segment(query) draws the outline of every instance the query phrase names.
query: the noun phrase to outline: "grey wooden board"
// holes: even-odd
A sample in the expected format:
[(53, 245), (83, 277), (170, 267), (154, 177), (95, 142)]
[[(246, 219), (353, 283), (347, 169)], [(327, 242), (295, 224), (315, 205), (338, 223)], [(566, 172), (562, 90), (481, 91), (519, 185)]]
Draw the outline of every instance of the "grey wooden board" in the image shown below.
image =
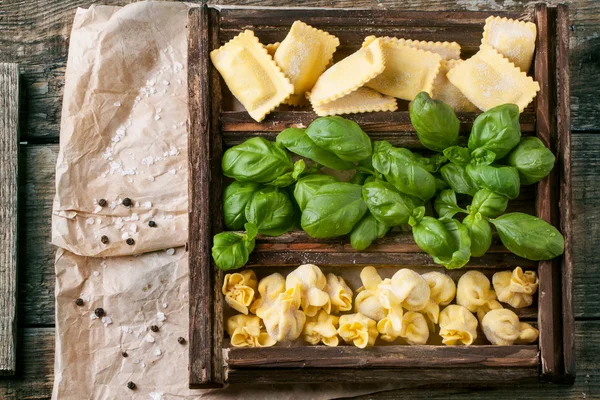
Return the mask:
[(0, 375), (13, 375), (16, 367), (16, 338), (17, 280), (17, 247), (18, 237), (17, 233), (18, 189), (18, 170), (19, 132), (18, 128), (19, 102), (19, 70), (17, 64), (5, 63), (0, 63)]

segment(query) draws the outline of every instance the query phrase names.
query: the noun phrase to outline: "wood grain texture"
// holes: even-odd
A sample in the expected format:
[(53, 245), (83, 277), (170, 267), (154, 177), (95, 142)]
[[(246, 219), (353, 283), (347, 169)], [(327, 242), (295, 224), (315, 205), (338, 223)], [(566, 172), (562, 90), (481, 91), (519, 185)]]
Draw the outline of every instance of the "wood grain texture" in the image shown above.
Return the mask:
[(0, 63), (0, 375), (13, 375), (16, 367), (16, 360), (17, 296), (18, 238), (18, 180), (19, 128), (18, 124), (19, 106), (19, 71), (18, 64)]

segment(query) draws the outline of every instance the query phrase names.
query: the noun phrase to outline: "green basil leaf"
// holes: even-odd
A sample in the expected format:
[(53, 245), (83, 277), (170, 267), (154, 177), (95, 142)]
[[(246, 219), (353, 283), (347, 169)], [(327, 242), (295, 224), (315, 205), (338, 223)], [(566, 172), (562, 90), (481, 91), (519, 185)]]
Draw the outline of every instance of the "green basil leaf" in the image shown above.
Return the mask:
[(467, 194), (473, 196), (479, 189), (467, 173), (464, 166), (454, 163), (450, 163), (443, 166), (440, 170), (440, 172), (443, 178), (454, 192), (462, 194)]
[(373, 157), (372, 159), (375, 170), (384, 175), (387, 181), (396, 187), (400, 192), (417, 197), (424, 201), (428, 200), (434, 196), (436, 191), (436, 185), (434, 176), (416, 160), (416, 158), (410, 150), (401, 148), (394, 148), (388, 142), (383, 141), (379, 142), (375, 142)]
[(507, 164), (518, 169), (521, 184), (526, 185), (536, 183), (548, 175), (551, 171), (555, 162), (555, 155), (536, 137), (524, 137), (517, 147), (513, 149), (506, 159)]
[(255, 192), (259, 189), (260, 185), (252, 182), (243, 183), (235, 181), (225, 188), (224, 193), (223, 205), (224, 223), (228, 230), (241, 230), (246, 222), (245, 211), (246, 206), (251, 200)]
[(279, 133), (275, 141), (294, 153), (307, 158), (317, 163), (336, 170), (349, 170), (355, 167), (353, 163), (348, 161), (343, 160), (331, 152), (324, 149), (318, 146), (309, 138), (304, 129), (296, 128), (288, 128)]
[(430, 157), (426, 157), (418, 155), (413, 153), (414, 160), (422, 166), (428, 171), (433, 173), (438, 171), (442, 165), (443, 165), (448, 161), (446, 157), (442, 154), (435, 154)]
[(448, 183), (443, 179), (439, 178), (436, 175), (435, 179), (436, 187), (436, 193), (438, 193), (442, 191), (442, 190), (449, 189), (450, 187)]
[(482, 148), (476, 148), (471, 154), (471, 164), (476, 165), (489, 165), (493, 163), (496, 157), (495, 153), (489, 150)]
[(457, 269), (462, 267), (469, 262), (471, 255), (471, 240), (468, 229), (458, 221), (454, 219), (442, 220), (442, 223), (453, 239), (454, 245), (454, 251), (449, 261), (441, 257), (433, 256), (434, 260), (436, 263), (444, 265), (448, 269)]
[(368, 211), (364, 216), (354, 227), (351, 233), (350, 240), (352, 247), (357, 250), (363, 250), (370, 246), (375, 239), (381, 238), (391, 229), (385, 224), (380, 222), (371, 214)]
[(312, 175), (308, 175), (298, 180), (294, 190), (294, 197), (301, 211), (303, 211), (310, 198), (312, 198), (321, 187), (327, 184), (338, 182), (338, 179), (330, 175), (318, 174), (314, 174)]
[(470, 164), (466, 168), (466, 172), (475, 184), (480, 188), (484, 188), (496, 193), (507, 196), (511, 200), (519, 196), (520, 189), (520, 183), (518, 171), (514, 167), (498, 166), (491, 166), (483, 165), (477, 166)]
[(455, 250), (455, 246), (454, 237), (447, 229), (444, 223), (435, 218), (427, 216), (420, 218), (411, 218), (409, 221), (412, 227), (413, 237), (417, 245), (424, 251), (434, 258), (439, 260), (450, 261)]
[(213, 237), (212, 256), (215, 263), (221, 270), (226, 271), (237, 269), (243, 267), (248, 261), (249, 255), (254, 249), (255, 245), (256, 227), (252, 224), (246, 224), (247, 231), (245, 234), (237, 232), (221, 232)]
[(468, 147), (471, 152), (479, 148), (490, 150), (496, 154), (496, 160), (503, 158), (519, 143), (521, 135), (519, 120), (519, 109), (517, 105), (511, 104), (504, 104), (493, 108), (479, 115), (474, 122), (468, 142)]
[(418, 137), (422, 144), (428, 149), (441, 152), (448, 147), (457, 145), (459, 133), (460, 123), (453, 110), (450, 106), (439, 100), (434, 100), (425, 92), (419, 92), (410, 105), (409, 113), (411, 122), (415, 129)]
[[(408, 195), (400, 192), (392, 185), (383, 181), (373, 181), (365, 184), (362, 189), (362, 196), (371, 214), (379, 221), (390, 227), (401, 225), (407, 223), (415, 207), (420, 204), (415, 204), (415, 200)], [(416, 201), (420, 203), (420, 199)]]
[(459, 146), (454, 146), (444, 149), (443, 154), (450, 162), (461, 165), (465, 165), (471, 162), (471, 154), (470, 149)]
[(563, 254), (564, 250), (564, 239), (562, 235), (554, 226), (539, 218), (526, 214), (516, 212), (505, 214), (495, 219), (489, 220), (495, 227), (499, 234), (501, 240), (505, 247), (518, 256), (534, 261), (549, 260)]
[(288, 231), (293, 227), (295, 215), (293, 205), (291, 201), (285, 192), (274, 187), (268, 187), (260, 190), (255, 193), (252, 199), (248, 204), (245, 210), (246, 220), (257, 227), (259, 233), (270, 236), (278, 236)]
[(222, 170), (224, 175), (235, 179), (241, 182), (246, 182), (267, 183), (273, 181), (282, 175), (293, 170), (293, 166), (291, 158), (287, 151), (274, 143), (260, 137), (253, 137), (238, 145), (230, 148), (224, 153), (222, 161)]
[(353, 184), (362, 185), (364, 184), (366, 179), (373, 175), (366, 173), (357, 170), (351, 178), (349, 182)]
[(481, 213), (482, 216), (491, 218), (496, 217), (504, 213), (508, 204), (508, 198), (505, 196), (491, 191), (487, 189), (480, 189), (474, 196), (471, 205), (467, 207), (470, 214)]
[(362, 186), (341, 182), (324, 185), (320, 188), (313, 197), (309, 199), (302, 213), (301, 224), (304, 231), (313, 238), (327, 238), (339, 236), (350, 233), (355, 224), (363, 217), (367, 210), (367, 207), (362, 197)]
[(294, 163), (294, 167), (293, 171), (292, 171), (280, 176), (273, 181), (266, 184), (268, 186), (272, 186), (281, 188), (289, 186), (295, 183), (300, 175), (304, 173), (306, 166), (304, 160), (299, 160)]
[(437, 213), (441, 219), (449, 219), (453, 217), (456, 213), (466, 213), (467, 211), (463, 209), (458, 206), (455, 192), (452, 190), (444, 190), (439, 193), (434, 202), (434, 208)]
[(468, 229), (471, 240), (471, 256), (476, 257), (480, 257), (484, 255), (491, 245), (492, 239), (492, 232), (490, 224), (484, 219), (480, 213), (466, 215), (462, 223)]
[(352, 162), (359, 161), (371, 156), (372, 152), (371, 141), (367, 134), (363, 132), (359, 125), (354, 122), (338, 116), (333, 116), (329, 117), (320, 117), (314, 120), (305, 131), (308, 136), (317, 146), (336, 155), (343, 160)]

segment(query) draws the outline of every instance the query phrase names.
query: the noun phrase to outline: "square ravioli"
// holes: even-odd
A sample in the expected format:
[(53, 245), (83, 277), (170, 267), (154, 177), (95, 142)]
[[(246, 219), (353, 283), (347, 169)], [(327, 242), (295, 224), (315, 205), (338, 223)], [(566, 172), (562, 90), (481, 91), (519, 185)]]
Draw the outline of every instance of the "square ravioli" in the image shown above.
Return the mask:
[[(461, 47), (457, 42), (443, 42), (423, 41), (399, 38), (401, 39), (395, 39), (401, 44), (438, 54), (445, 60), (460, 59)], [(376, 36), (369, 36), (365, 38), (362, 47), (366, 46), (376, 39)]]
[(440, 70), (433, 84), (432, 91), (432, 98), (442, 101), (450, 106), (456, 112), (477, 112), (478, 108), (465, 97), (460, 90), (451, 83), (447, 78), (447, 74), (450, 70), (464, 62), (463, 60), (442, 60)]
[(380, 111), (395, 111), (397, 107), (396, 99), (390, 96), (383, 95), (375, 90), (365, 87), (361, 87), (347, 95), (331, 102), (318, 106), (313, 107), (316, 114), (320, 116), (338, 115), (342, 114), (357, 113)]
[(510, 19), (491, 16), (486, 19), (482, 41), (482, 45), (489, 45), (510, 60), (513, 64), (524, 72), (528, 71), (530, 67), (534, 53), (537, 32), (535, 23), (520, 21)]
[(381, 41), (385, 56), (385, 68), (382, 73), (364, 85), (381, 93), (401, 99), (412, 101), (417, 94), (423, 91), (431, 93), (432, 84), (439, 70), (442, 58), (439, 54), (426, 51), (404, 44), (399, 39), (393, 38), (386, 37), (377, 39), (374, 41)]
[(265, 116), (285, 100), (293, 93), (294, 87), (289, 81), (268, 53), (266, 48), (258, 40), (250, 30), (246, 30), (218, 49), (211, 51), (210, 56), (214, 66), (220, 73), (231, 92), (246, 109), (252, 118), (259, 122), (263, 120)]
[(385, 61), (381, 41), (378, 39), (372, 42), (369, 46), (364, 47), (335, 64), (320, 76), (311, 91), (307, 96), (314, 107), (319, 106), (338, 99), (356, 90), (375, 77), (382, 73), (385, 67)]
[(311, 89), (332, 59), (333, 55), (340, 43), (338, 38), (328, 33), (310, 26), (300, 21), (295, 21), (286, 37), (279, 45), (274, 54), (274, 60), (294, 86), (294, 92), (285, 102), (290, 105), (300, 105), (306, 102), (305, 93)]
[(450, 70), (447, 75), (449, 81), (463, 93), (465, 97), (480, 109), (484, 111), (499, 105), (507, 103), (517, 104), (521, 113), (527, 105), (533, 100), (540, 88), (538, 83), (528, 76), (493, 48), (487, 45), (481, 45), (479, 52), (469, 59)]

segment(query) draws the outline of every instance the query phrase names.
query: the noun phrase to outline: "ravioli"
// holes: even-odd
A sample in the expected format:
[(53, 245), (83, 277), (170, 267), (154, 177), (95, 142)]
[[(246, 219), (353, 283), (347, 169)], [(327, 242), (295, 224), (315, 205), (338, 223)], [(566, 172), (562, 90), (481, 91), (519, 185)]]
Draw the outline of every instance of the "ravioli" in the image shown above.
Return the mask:
[(486, 19), (481, 45), (490, 45), (522, 71), (526, 73), (529, 69), (534, 55), (537, 32), (536, 25), (531, 22), (520, 21), (506, 18), (496, 17), (491, 16)]
[[(392, 38), (401, 44), (438, 54), (445, 60), (460, 59), (461, 47), (457, 42), (443, 42), (423, 41), (399, 38), (401, 39)], [(363, 43), (363, 47), (369, 44), (376, 39), (376, 36), (367, 36)]]
[(464, 62), (463, 60), (442, 60), (439, 72), (434, 81), (432, 89), (432, 99), (440, 100), (447, 104), (456, 112), (475, 112), (479, 111), (477, 107), (466, 98), (459, 89), (450, 82), (447, 77), (447, 74), (450, 70)]
[(318, 106), (313, 106), (313, 109), (318, 116), (340, 115), (344, 114), (372, 112), (391, 111), (397, 110), (397, 103), (395, 98), (384, 95), (372, 89), (365, 87), (361, 87), (349, 94), (331, 102)]

